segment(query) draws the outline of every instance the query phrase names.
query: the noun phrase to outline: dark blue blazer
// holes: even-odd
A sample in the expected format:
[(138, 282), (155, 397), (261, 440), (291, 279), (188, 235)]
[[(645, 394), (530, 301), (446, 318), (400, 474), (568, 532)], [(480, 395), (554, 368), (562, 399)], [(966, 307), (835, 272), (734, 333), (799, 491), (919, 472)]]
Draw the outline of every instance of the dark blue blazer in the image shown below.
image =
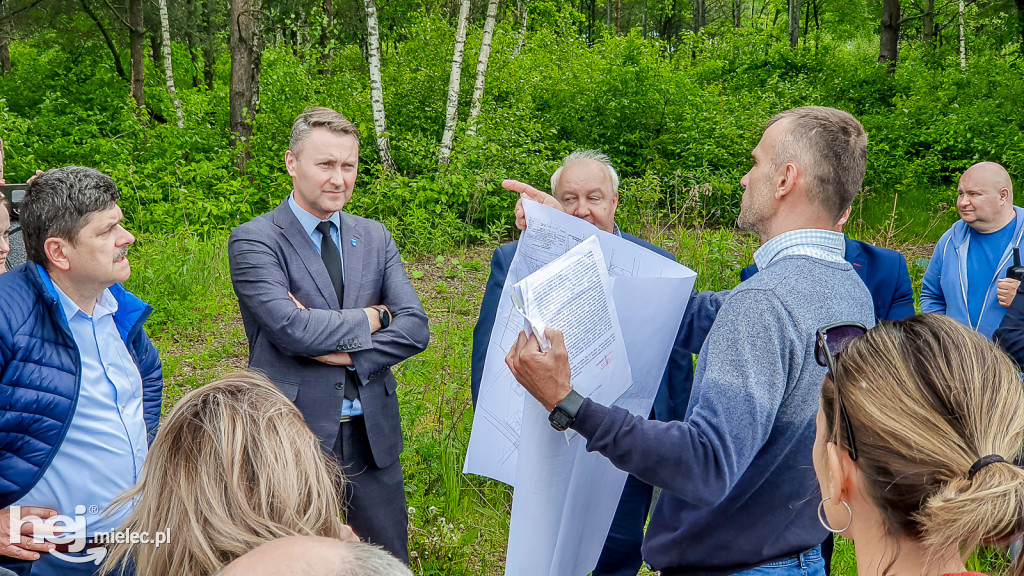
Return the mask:
[(993, 341), (1015, 360), (1019, 367), (1024, 367), (1024, 283), (1022, 283), (1004, 317), (993, 335)]
[[(902, 320), (915, 315), (913, 291), (906, 261), (903, 255), (896, 251), (871, 245), (867, 243), (847, 238), (845, 258), (853, 267), (871, 293), (876, 317), (880, 320)], [(740, 278), (743, 282), (758, 271), (755, 263), (741, 270)]]
[[(693, 381), (692, 353), (697, 353), (717, 313), (720, 301), (709, 293), (699, 295), (694, 291), (687, 309), (654, 404), (655, 417), (660, 421), (681, 420), (685, 414)], [(513, 242), (501, 246), (495, 250), (491, 264), (491, 271), (486, 286), (477, 323), (474, 329), (471, 368), (471, 390), (474, 407), (477, 402), (487, 348), (497, 311), (500, 296), (517, 244)], [(675, 261), (671, 253), (629, 234), (621, 233), (623, 238)]]

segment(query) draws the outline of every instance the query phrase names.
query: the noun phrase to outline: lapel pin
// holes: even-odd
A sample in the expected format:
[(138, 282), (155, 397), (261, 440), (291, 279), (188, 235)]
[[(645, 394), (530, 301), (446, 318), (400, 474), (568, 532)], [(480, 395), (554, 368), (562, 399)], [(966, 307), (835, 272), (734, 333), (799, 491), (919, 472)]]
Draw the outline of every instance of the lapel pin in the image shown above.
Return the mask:
[(354, 246), (358, 245), (357, 244), (357, 240), (353, 239), (351, 239), (351, 244)]

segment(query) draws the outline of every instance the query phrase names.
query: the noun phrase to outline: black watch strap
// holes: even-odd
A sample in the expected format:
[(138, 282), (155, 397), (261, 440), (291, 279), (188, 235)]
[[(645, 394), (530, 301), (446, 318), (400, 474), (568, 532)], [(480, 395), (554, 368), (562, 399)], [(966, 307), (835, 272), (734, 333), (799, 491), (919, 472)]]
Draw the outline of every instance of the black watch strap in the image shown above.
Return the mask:
[(582, 404), (585, 398), (574, 390), (571, 390), (567, 396), (553, 409), (549, 416), (549, 422), (557, 431), (564, 431), (570, 428), (576, 418), (578, 411)]

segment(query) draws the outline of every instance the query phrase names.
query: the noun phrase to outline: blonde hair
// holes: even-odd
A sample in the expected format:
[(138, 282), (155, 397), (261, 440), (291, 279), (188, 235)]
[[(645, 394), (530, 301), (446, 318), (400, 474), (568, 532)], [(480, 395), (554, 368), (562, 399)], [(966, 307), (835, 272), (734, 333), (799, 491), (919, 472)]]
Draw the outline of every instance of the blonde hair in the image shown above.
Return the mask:
[(309, 107), (297, 117), (293, 124), (290, 137), (289, 149), (297, 155), (302, 144), (316, 128), (324, 128), (337, 135), (346, 135), (354, 138), (359, 143), (359, 129), (343, 115), (329, 108), (323, 107)]
[(170, 544), (158, 547), (151, 544), (118, 544), (110, 548), (102, 573), (125, 573), (126, 564), (134, 564), (137, 574), (177, 574), (209, 576), (236, 558), (266, 542), (287, 536), (309, 535), (339, 538), (342, 534), (340, 491), (343, 481), (337, 465), (321, 450), (320, 441), (305, 423), (298, 409), (263, 375), (237, 372), (183, 396), (164, 422), (150, 450), (137, 485), (119, 496), (113, 506), (135, 505), (122, 530), (153, 533), (170, 530)]
[[(828, 377), (822, 386), (822, 409), (826, 417), (826, 434), (832, 443), (849, 448), (835, 396), (836, 387), (848, 412), (857, 455), (856, 466), (864, 474), (866, 490), (883, 515), (888, 537), (905, 536), (920, 542), (933, 556), (954, 549), (964, 556), (982, 543), (1007, 542), (1024, 531), (1024, 470), (1017, 466), (1024, 441), (1024, 389), (1016, 365), (992, 343), (946, 316), (927, 314), (899, 322), (883, 322), (850, 344), (838, 357), (834, 384)], [(996, 454), (1006, 460), (981, 467), (971, 479), (971, 468), (981, 457)], [(1024, 574), (1024, 564), (1018, 561), (1013, 570), (1014, 575)]]

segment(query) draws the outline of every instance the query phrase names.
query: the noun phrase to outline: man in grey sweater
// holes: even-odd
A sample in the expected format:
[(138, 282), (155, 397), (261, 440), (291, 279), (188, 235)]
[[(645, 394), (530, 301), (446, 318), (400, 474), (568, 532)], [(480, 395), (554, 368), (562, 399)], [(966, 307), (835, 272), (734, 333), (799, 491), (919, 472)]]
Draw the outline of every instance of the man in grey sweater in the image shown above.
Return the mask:
[(845, 238), (832, 230), (861, 187), (865, 170), (867, 137), (860, 123), (848, 113), (828, 108), (808, 107), (783, 112), (772, 119), (752, 154), (753, 166), (741, 182), (745, 190), (737, 225), (758, 235), (763, 246), (753, 255), (760, 272), (734, 289), (720, 310), (699, 356), (690, 404), (683, 421), (655, 422), (583, 398), (571, 388), (568, 358), (560, 331), (548, 329), (554, 348), (543, 354), (535, 337), (521, 335), (506, 360), (518, 381), (550, 412), (554, 428), (571, 427), (587, 439), (588, 450), (601, 452), (620, 468), (664, 490), (645, 534), (644, 559), (663, 574), (734, 574), (756, 570), (780, 575), (824, 573), (818, 546), (827, 533), (815, 516), (820, 497), (811, 462), (819, 391), (826, 371), (814, 359), (816, 329), (842, 320), (874, 325), (874, 313), (870, 293), (843, 255)]

